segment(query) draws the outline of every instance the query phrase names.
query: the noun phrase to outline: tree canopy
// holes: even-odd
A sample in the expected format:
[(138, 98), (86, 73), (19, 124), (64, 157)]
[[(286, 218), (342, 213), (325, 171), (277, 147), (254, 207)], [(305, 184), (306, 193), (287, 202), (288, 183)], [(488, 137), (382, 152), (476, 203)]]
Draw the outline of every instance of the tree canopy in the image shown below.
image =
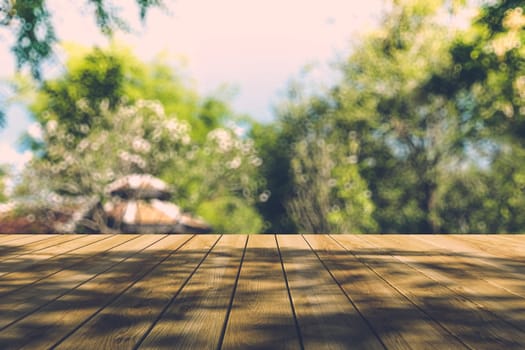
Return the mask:
[[(42, 139), (26, 138), (38, 155), (25, 171), (26, 180), (19, 186), (19, 193), (31, 193), (41, 188), (70, 195), (101, 194), (103, 186), (115, 177), (132, 172), (149, 172), (168, 182), (175, 189), (175, 202), (207, 219), (219, 232), (383, 233), (518, 232), (525, 230), (525, 89), (525, 4), (518, 0), (484, 2), (468, 28), (459, 30), (448, 25), (466, 1), (394, 0), (377, 29), (362, 36), (335, 68), (341, 77), (329, 88), (320, 88), (306, 78), (291, 80), (286, 94), (275, 107), (275, 121), (260, 124), (233, 112), (225, 95), (199, 96), (179, 72), (160, 59), (147, 64), (136, 59), (130, 52), (115, 45), (107, 49), (73, 50), (64, 75), (35, 84), (36, 96), (29, 107), (44, 131)], [(149, 1), (147, 7), (160, 5)]]
[[(26, 169), (24, 182), (18, 187), (18, 193), (35, 194), (43, 191), (50, 191), (65, 195), (97, 195), (103, 199), (105, 186), (119, 177), (134, 173), (145, 173), (160, 177), (173, 187), (175, 193), (174, 200), (185, 209), (199, 214), (221, 232), (260, 231), (263, 223), (254, 207), (264, 189), (259, 186), (257, 170), (262, 161), (253, 147), (253, 141), (236, 132), (232, 126), (236, 119), (226, 101), (217, 96), (199, 97), (176, 72), (161, 61), (145, 64), (137, 60), (129, 51), (113, 47), (105, 50), (96, 48), (69, 60), (67, 71), (60, 77), (42, 82), (38, 87), (31, 109), (43, 130), (43, 139), (26, 138), (38, 155)], [(229, 219), (221, 213), (227, 210), (235, 219)]]
[[(524, 229), (518, 213), (523, 207), (523, 117), (524, 35), (523, 1), (498, 1), (485, 4), (469, 28), (463, 31), (453, 31), (442, 22), (443, 15), (461, 4), (442, 1), (394, 1), (379, 29), (363, 37), (340, 65), (343, 78), (334, 87), (315, 96), (302, 97), (312, 86), (295, 88), (278, 111), (277, 126), (267, 128), (272, 137), (257, 132), (256, 141), (263, 150), (275, 139), (285, 151), (264, 164), (263, 171), (268, 177), (269, 189), (278, 197), (273, 199), (293, 209), (286, 218), (295, 230), (322, 232), (517, 232)], [(346, 226), (329, 226), (331, 205), (338, 195), (341, 201), (334, 208), (348, 207), (343, 220)], [(283, 216), (263, 206), (261, 210), (267, 220), (281, 228)], [(353, 190), (342, 198), (339, 188), (344, 183), (344, 191)], [(319, 229), (304, 224), (317, 221)], [(342, 166), (349, 156), (353, 165)], [(360, 198), (359, 193), (371, 196), (368, 200)], [(277, 177), (278, 169), (288, 172)]]
[[(41, 64), (52, 56), (53, 46), (58, 40), (52, 20), (52, 15), (48, 8), (46, 0), (0, 0), (0, 25), (11, 28), (17, 38), (12, 50), (16, 57), (18, 68), (28, 67), (35, 78), (41, 78)], [(84, 0), (85, 8), (91, 11), (100, 30), (106, 35), (110, 35), (116, 30), (128, 30), (129, 26), (124, 18), (119, 15), (119, 7), (115, 1), (109, 0)], [(141, 20), (145, 20), (148, 10), (154, 7), (164, 7), (164, 0), (136, 0)]]

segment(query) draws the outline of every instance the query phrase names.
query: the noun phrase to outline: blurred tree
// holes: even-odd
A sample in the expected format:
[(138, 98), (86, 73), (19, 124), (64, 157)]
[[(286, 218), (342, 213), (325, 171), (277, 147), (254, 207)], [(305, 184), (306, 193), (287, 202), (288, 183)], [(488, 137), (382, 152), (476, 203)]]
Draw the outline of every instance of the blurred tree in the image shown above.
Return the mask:
[(525, 30), (524, 1), (488, 1), (481, 9), (472, 26), (456, 38), (450, 49), (452, 60), (448, 67), (434, 75), (428, 85), (429, 90), (455, 102), (463, 121), (464, 137), (470, 145), (472, 154), (483, 156), (465, 170), (461, 168), (451, 175), (450, 183), (440, 190), (440, 203), (439, 211), (444, 231), (453, 232), (522, 232), (525, 224), (521, 218), (525, 205), (524, 167), (525, 143)]
[(471, 28), (458, 37), (451, 48), (452, 62), (447, 69), (433, 77), (430, 87), (449, 98), (460, 97), (471, 102), (464, 106), (464, 117), (470, 121), (472, 132), (483, 137), (512, 136), (524, 146), (525, 124), (525, 51), (525, 4), (522, 0), (490, 1), (481, 9)]
[(452, 171), (446, 184), (440, 188), (438, 195), (437, 216), (441, 222), (442, 232), (457, 233), (522, 233), (525, 226), (525, 220), (522, 214), (525, 209), (525, 198), (524, 194), (525, 186), (525, 153), (522, 148), (508, 148), (494, 153), (494, 160), (489, 167), (481, 168), (475, 164), (463, 169)]
[[(162, 103), (168, 115), (174, 115), (192, 125), (191, 136), (203, 142), (209, 131), (222, 125), (228, 120), (236, 118), (226, 103), (219, 97), (211, 96), (201, 99), (196, 92), (189, 88), (184, 78), (178, 74), (160, 57), (150, 64), (141, 63), (129, 50), (113, 45), (107, 49), (96, 48), (89, 50), (73, 45), (66, 46), (70, 55), (64, 75), (58, 78), (44, 81), (37, 88), (37, 94), (30, 107), (37, 120), (43, 123), (55, 119), (68, 128), (68, 132), (76, 138), (83, 136), (80, 128), (104, 127), (104, 125), (93, 125), (92, 116), (96, 115), (103, 100), (111, 110), (122, 102), (132, 103), (140, 99), (158, 100)], [(86, 104), (90, 107), (88, 112), (78, 104)]]
[[(160, 176), (172, 186), (176, 203), (186, 209), (200, 214), (222, 232), (242, 232), (259, 233), (262, 228), (262, 221), (254, 206), (258, 197), (257, 169), (261, 161), (254, 150), (252, 140), (238, 138), (230, 129), (218, 128), (209, 132), (203, 144), (190, 137), (190, 126), (187, 122), (166, 115), (161, 104), (154, 101), (140, 100), (133, 104), (117, 105), (111, 110), (104, 100), (95, 113), (87, 104), (79, 103), (79, 107), (87, 114), (92, 114), (93, 125), (104, 125), (104, 128), (83, 128), (84, 137), (72, 137), (67, 126), (56, 120), (49, 120), (44, 126), (43, 142), (46, 147), (46, 157), (33, 159), (24, 172), (24, 180), (18, 189), (18, 194), (36, 195), (42, 192), (73, 196), (90, 196), (106, 197), (104, 190), (107, 184), (125, 175), (136, 173), (144, 173)], [(228, 214), (236, 215), (234, 220)]]
[(299, 81), (294, 81), (290, 86), (288, 97), (276, 108), (278, 119), (276, 125), (258, 126), (253, 131), (256, 145), (262, 149), (261, 154), (266, 157), (262, 172), (267, 179), (266, 185), (271, 192), (271, 196), (268, 202), (259, 204), (265, 219), (271, 225), (268, 230), (274, 232), (300, 232), (304, 233), (341, 232), (370, 232), (375, 230), (375, 224), (371, 216), (373, 209), (366, 183), (362, 180), (354, 154), (359, 144), (353, 139), (347, 142), (337, 139), (331, 124), (333, 122), (331, 101), (320, 94), (310, 94), (306, 85)]
[(0, 165), (0, 203), (7, 201), (7, 196), (5, 192), (6, 191), (5, 184), (5, 178), (7, 174), (6, 168)]
[(433, 74), (442, 70), (449, 65), (448, 46), (452, 38), (450, 31), (438, 22), (438, 17), (441, 1), (397, 1), (379, 31), (368, 36), (343, 65), (344, 80), (334, 91), (334, 97), (338, 106), (336, 128), (342, 137), (352, 131), (357, 134), (362, 144), (358, 156), (361, 161), (361, 172), (369, 184), (373, 199), (377, 209), (374, 215), (383, 232), (440, 232), (439, 222), (435, 218), (436, 192), (443, 177), (443, 166), (463, 153), (464, 149), (461, 121), (457, 116), (455, 104), (447, 99), (427, 91), (426, 84)]
[(268, 188), (268, 192), (262, 194), (262, 200), (257, 203), (257, 207), (265, 221), (265, 232), (270, 233), (290, 233), (297, 232), (297, 229), (286, 210), (285, 203), (291, 189), (291, 184), (290, 143), (291, 139), (281, 130), (283, 126), (276, 123), (266, 124), (254, 123), (250, 133), (255, 142), (255, 146), (260, 156), (264, 161), (260, 168), (260, 174), (263, 181), (260, 186)]
[[(41, 188), (76, 195), (101, 194), (105, 184), (118, 176), (135, 172), (150, 173), (167, 181), (175, 190), (175, 201), (185, 209), (202, 214), (203, 218), (212, 220), (215, 228), (234, 233), (242, 226), (244, 232), (261, 232), (262, 221), (254, 208), (261, 190), (256, 170), (262, 162), (255, 152), (252, 139), (235, 133), (230, 125), (242, 119), (232, 112), (226, 100), (219, 96), (201, 98), (186, 85), (185, 81), (160, 59), (149, 65), (140, 62), (128, 51), (113, 46), (109, 49), (74, 50), (64, 75), (55, 79), (41, 82), (30, 108), (46, 133), (43, 141), (25, 137), (40, 155), (28, 169), (26, 186), (35, 179), (32, 173), (39, 174)], [(227, 202), (238, 217), (233, 221), (222, 212)], [(181, 131), (185, 135), (176, 141), (160, 134), (167, 133), (174, 137)], [(146, 152), (134, 149), (141, 144), (149, 145)]]
[[(28, 66), (34, 78), (40, 79), (41, 75), (41, 63), (52, 56), (53, 46), (58, 41), (52, 21), (52, 15), (49, 11), (46, 0), (0, 0), (0, 25), (12, 29), (16, 36), (16, 41), (12, 49), (16, 57), (18, 69)], [(97, 25), (103, 33), (109, 36), (116, 30), (129, 30), (129, 26), (119, 14), (119, 6), (112, 0), (85, 0), (86, 7), (92, 11)], [(140, 12), (140, 17), (143, 22), (149, 9), (153, 7), (164, 7), (164, 0), (135, 0)]]

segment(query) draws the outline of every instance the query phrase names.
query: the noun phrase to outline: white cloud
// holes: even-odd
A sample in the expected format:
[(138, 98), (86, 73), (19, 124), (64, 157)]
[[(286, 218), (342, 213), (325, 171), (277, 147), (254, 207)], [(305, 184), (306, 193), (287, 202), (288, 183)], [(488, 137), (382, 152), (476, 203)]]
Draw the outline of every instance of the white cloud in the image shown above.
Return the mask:
[(27, 133), (33, 138), (37, 140), (42, 140), (43, 136), (43, 132), (40, 124), (36, 122), (31, 124), (30, 124), (28, 128), (27, 129)]
[(10, 144), (6, 143), (0, 143), (0, 165), (9, 167), (8, 174), (2, 180), (5, 186), (5, 194), (11, 195), (13, 190), (17, 183), (19, 176), (21, 172), (24, 168), (27, 163), (33, 158), (33, 154), (31, 151), (27, 150), (22, 153), (17, 152)]
[(14, 173), (19, 173), (29, 161), (33, 158), (33, 154), (31, 151), (27, 150), (22, 153), (17, 152), (12, 145), (5, 143), (0, 143), (0, 164), (5, 165), (12, 166)]

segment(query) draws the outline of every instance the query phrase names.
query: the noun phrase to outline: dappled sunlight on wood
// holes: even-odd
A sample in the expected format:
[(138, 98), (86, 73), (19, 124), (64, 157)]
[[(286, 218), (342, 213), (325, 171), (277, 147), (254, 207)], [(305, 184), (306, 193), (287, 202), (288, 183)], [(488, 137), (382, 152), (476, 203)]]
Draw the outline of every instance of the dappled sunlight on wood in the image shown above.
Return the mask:
[[(365, 349), (435, 348), (518, 349), (525, 345), (525, 287), (524, 278), (525, 242), (520, 237), (500, 236), (313, 235), (67, 235), (27, 236), (0, 235), (0, 311), (0, 345), (1, 349), (32, 348), (128, 349), (133, 348), (237, 348), (346, 349), (355, 347)], [(487, 249), (491, 245), (498, 245), (494, 250)]]

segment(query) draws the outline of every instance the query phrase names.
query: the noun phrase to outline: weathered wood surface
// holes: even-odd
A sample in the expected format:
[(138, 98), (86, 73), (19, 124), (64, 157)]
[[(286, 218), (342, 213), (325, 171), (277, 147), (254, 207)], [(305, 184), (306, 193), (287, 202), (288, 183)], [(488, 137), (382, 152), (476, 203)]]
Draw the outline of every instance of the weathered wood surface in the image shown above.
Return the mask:
[(525, 236), (491, 235), (138, 235), (0, 235), (0, 349), (250, 349), (462, 349), (525, 349)]

